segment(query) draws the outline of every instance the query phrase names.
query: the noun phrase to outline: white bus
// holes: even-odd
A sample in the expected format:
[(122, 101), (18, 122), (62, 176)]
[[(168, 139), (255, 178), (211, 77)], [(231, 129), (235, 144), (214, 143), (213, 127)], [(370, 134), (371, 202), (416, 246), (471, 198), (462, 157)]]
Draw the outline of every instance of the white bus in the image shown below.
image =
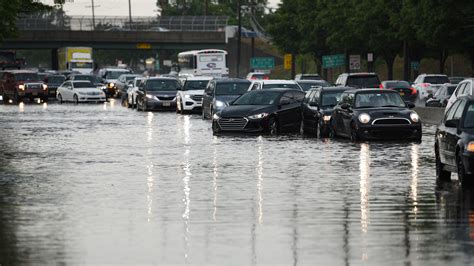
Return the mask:
[(223, 50), (213, 49), (208, 49), (204, 50), (197, 50), (182, 52), (178, 54), (179, 74), (190, 74), (196, 76), (204, 76), (225, 77), (229, 75), (229, 70), (226, 63), (226, 59), (227, 51)]

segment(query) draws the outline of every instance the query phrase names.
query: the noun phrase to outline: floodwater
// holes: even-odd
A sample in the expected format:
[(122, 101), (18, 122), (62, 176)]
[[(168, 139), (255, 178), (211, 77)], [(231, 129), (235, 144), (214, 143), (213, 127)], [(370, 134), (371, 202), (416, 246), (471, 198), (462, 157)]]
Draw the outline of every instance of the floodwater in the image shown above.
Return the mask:
[(373, 264), (407, 265), (430, 264), (472, 265), (474, 250), (474, 191), (460, 188), (456, 179), (437, 190), (435, 184), (433, 138), (434, 126), (425, 126), (422, 143), (354, 143), (344, 140), (318, 140), (294, 135), (277, 137), (241, 136), (213, 137), (209, 121), (202, 121), (199, 115), (177, 115), (173, 112), (165, 113), (139, 112), (121, 107), (115, 101), (101, 105), (38, 104), (0, 105), (0, 264), (49, 264), (264, 265), (336, 265)]

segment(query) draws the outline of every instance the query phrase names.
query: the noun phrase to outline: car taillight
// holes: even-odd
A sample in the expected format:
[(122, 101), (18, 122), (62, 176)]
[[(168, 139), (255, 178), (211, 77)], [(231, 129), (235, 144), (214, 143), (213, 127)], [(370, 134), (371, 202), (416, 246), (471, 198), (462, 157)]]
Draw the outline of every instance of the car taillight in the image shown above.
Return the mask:
[(269, 80), (269, 78), (270, 77), (266, 76), (262, 79), (267, 80)]
[(411, 87), (410, 89), (411, 91), (411, 95), (413, 95), (417, 94), (417, 90), (415, 88)]
[(421, 86), (425, 88), (430, 86), (430, 83), (422, 83)]
[(252, 75), (251, 80), (256, 80), (257, 79), (254, 75), (253, 77)]
[(382, 84), (380, 84), (379, 87), (381, 89), (383, 89), (384, 88)]

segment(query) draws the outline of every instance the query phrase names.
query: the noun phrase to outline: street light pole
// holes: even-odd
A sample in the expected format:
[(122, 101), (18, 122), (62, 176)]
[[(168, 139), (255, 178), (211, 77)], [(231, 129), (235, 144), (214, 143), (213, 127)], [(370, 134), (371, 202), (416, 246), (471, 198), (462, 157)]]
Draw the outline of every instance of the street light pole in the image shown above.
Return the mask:
[(92, 6), (91, 4), (92, 10), (92, 16), (93, 26), (93, 30), (95, 30), (95, 12), (94, 7), (95, 9), (94, 0), (90, 0), (92, 1)]
[(128, 0), (129, 6), (129, 23), (130, 23), (129, 27), (131, 30), (132, 26), (132, 20), (131, 5), (131, 0)]
[(238, 34), (237, 53), (237, 78), (241, 77), (240, 76), (240, 67), (241, 49), (241, 33), (242, 29), (241, 12), (241, 0), (238, 0)]

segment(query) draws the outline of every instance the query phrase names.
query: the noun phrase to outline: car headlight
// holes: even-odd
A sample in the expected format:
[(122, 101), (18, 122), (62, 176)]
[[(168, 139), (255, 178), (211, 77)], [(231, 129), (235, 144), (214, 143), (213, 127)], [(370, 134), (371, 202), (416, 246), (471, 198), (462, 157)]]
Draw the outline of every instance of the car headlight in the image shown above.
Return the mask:
[(18, 86), (19, 90), (25, 90), (25, 85), (21, 84), (19, 85)]
[(189, 98), (187, 99), (191, 98), (191, 95), (186, 94), (185, 96), (184, 94), (184, 98)]
[(146, 98), (153, 99), (154, 97), (154, 96), (150, 94), (146, 94)]
[(225, 103), (221, 101), (216, 101), (215, 103), (216, 107), (224, 107), (225, 105)]
[(466, 148), (467, 151), (470, 152), (474, 152), (474, 142), (470, 141), (472, 142), (469, 142)]
[(361, 113), (363, 114), (360, 114), (358, 118), (361, 123), (365, 124), (369, 123), (371, 118), (369, 114), (365, 113)]
[(48, 86), (46, 84), (42, 84), (43, 90), (47, 90)]
[(261, 119), (269, 115), (268, 113), (259, 113), (261, 114), (257, 114), (249, 116), (247, 117), (250, 119)]
[(110, 88), (112, 88), (116, 85), (112, 82), (108, 84), (109, 89)]
[(219, 114), (215, 113), (213, 116), (213, 120), (218, 120), (220, 118)]
[(411, 114), (410, 112), (410, 119), (414, 122), (416, 123), (419, 122), (420, 118), (419, 120), (419, 116), (416, 112), (412, 112)]
[(82, 92), (78, 92), (79, 95), (86, 95), (87, 93)]
[(325, 122), (329, 122), (331, 118), (331, 116), (329, 115), (324, 115), (323, 118), (324, 123)]

